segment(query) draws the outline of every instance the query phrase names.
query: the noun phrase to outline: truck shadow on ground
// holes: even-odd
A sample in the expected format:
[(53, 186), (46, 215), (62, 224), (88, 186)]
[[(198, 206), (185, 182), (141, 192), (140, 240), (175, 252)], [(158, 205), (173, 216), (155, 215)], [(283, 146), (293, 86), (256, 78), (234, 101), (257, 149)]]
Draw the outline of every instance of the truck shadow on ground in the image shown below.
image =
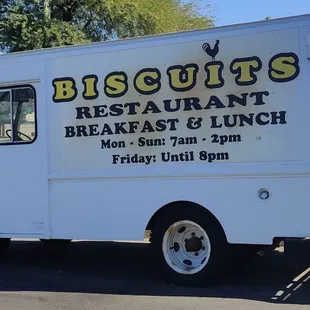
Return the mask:
[(302, 248), (293, 257), (287, 257), (283, 252), (271, 251), (264, 256), (244, 265), (240, 264), (222, 283), (212, 287), (202, 288), (176, 287), (166, 283), (154, 267), (155, 262), (150, 258), (147, 244), (111, 242), (75, 242), (58, 249), (49, 247), (39, 241), (25, 242), (13, 241), (6, 257), (0, 264), (0, 291), (43, 291), (111, 294), (202, 297), (234, 298), (286, 304), (310, 304), (310, 279), (309, 257)]

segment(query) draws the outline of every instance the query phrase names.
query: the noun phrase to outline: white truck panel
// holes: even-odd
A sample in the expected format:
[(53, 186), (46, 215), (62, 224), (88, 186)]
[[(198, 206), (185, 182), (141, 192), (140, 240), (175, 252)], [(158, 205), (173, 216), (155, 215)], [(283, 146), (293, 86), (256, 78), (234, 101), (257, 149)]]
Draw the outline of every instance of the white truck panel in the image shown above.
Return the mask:
[[(44, 86), (40, 81), (44, 76), (44, 63), (42, 59), (38, 60), (29, 61), (21, 60), (14, 62), (0, 60), (0, 70), (6, 74), (0, 74), (0, 84), (2, 87), (2, 91), (12, 86), (32, 85), (36, 89), (37, 105), (36, 112), (37, 134), (35, 142), (31, 144), (21, 145), (1, 145), (0, 157), (1, 167), (0, 189), (1, 197), (0, 237), (39, 237), (48, 234), (49, 229), (48, 220), (48, 184), (47, 177), (48, 173), (47, 160), (46, 125), (46, 113), (44, 95), (45, 91)], [(26, 133), (29, 134), (31, 130), (26, 127)]]
[[(309, 178), (238, 178), (183, 179), (160, 179), (154, 180), (148, 179), (104, 181), (100, 180), (84, 181), (52, 182), (50, 194), (51, 216), (51, 234), (53, 238), (63, 238), (117, 240), (139, 240), (143, 238), (143, 233), (150, 218), (160, 206), (164, 206), (172, 201), (191, 201), (207, 207), (217, 218), (223, 227), (230, 243), (245, 243), (270, 244), (274, 236), (291, 236), (300, 237), (309, 235), (308, 219), (310, 215), (306, 194), (310, 184)], [(271, 202), (262, 202), (258, 199), (257, 188), (266, 187), (272, 192)]]
[[(291, 235), (302, 236), (310, 233), (305, 219), (309, 213), (304, 195), (310, 179), (300, 176), (309, 171), (309, 146), (304, 143), (307, 137), (307, 131), (303, 130), (309, 108), (305, 100), (307, 88), (303, 81), (308, 81), (308, 63), (300, 38), (300, 30), (297, 26), (278, 30), (256, 28), (223, 35), (205, 32), (203, 37), (200, 33), (182, 43), (182, 36), (170, 43), (158, 40), (157, 44), (118, 46), (98, 49), (92, 53), (50, 59), (48, 63), (49, 80), (60, 77), (73, 77), (79, 92), (75, 101), (68, 103), (51, 103), (49, 107), (50, 119), (50, 151), (51, 187), (50, 196), (52, 237), (57, 238), (64, 236), (69, 238), (112, 239), (140, 239), (151, 216), (161, 207), (171, 202), (182, 200), (196, 202), (211, 211), (221, 223), (231, 243), (270, 243), (273, 237)], [(141, 133), (141, 126), (136, 134), (117, 134), (82, 137), (64, 138), (64, 127), (69, 126), (97, 124), (101, 131), (105, 123), (113, 128), (113, 123), (135, 121), (142, 123), (146, 120), (153, 122), (160, 118), (176, 118), (180, 121), (175, 132), (171, 131)], [(205, 107), (212, 94), (220, 99), (226, 107), (220, 109), (198, 110), (141, 114), (148, 100), (152, 100), (162, 110), (164, 100), (170, 99), (198, 97)], [(279, 112), (286, 111), (286, 124), (242, 126), (212, 128), (211, 116), (217, 116), (217, 124), (222, 124), (224, 115)], [(300, 71), (298, 78), (286, 83), (274, 83), (268, 77), (268, 65), (271, 58), (279, 53), (295, 53), (299, 58)], [(216, 58), (224, 63), (223, 77), (226, 83), (219, 89), (205, 89), (206, 74), (203, 67), (211, 58), (200, 49), (204, 42), (216, 40), (220, 39), (220, 50)], [(77, 120), (75, 107), (121, 104), (137, 101), (142, 104), (136, 115), (111, 116)], [(198, 64), (197, 84), (193, 89), (178, 93), (170, 90), (167, 68), (173, 65), (183, 65), (193, 63)], [(238, 86), (235, 82), (236, 75), (231, 73), (229, 66), (235, 58), (258, 56), (263, 66), (257, 74), (257, 81), (254, 85)], [(154, 95), (139, 95), (133, 86), (134, 75), (143, 68), (158, 68), (161, 73), (161, 89)], [(125, 71), (128, 77), (128, 92), (121, 98), (108, 98), (103, 92), (105, 76), (114, 71)], [(253, 106), (255, 100), (248, 98), (247, 107), (237, 104), (232, 108), (227, 107), (226, 94), (242, 95), (240, 94), (266, 91), (270, 94), (264, 98), (265, 104)], [(82, 77), (89, 74), (97, 74), (99, 97), (87, 102), (80, 96), (83, 89)], [(153, 156), (149, 164), (112, 164), (114, 154), (126, 155)], [(187, 162), (161, 162), (161, 152), (177, 154), (190, 150), (195, 153), (195, 159)], [(230, 155), (228, 160), (210, 163), (199, 160), (199, 152), (203, 150), (215, 153), (226, 152)], [(160, 147), (139, 147), (137, 141), (138, 137), (165, 139), (165, 145)], [(241, 135), (243, 141), (232, 143), (212, 143), (211, 135)], [(181, 137), (197, 137), (198, 144), (172, 146), (171, 135)], [(189, 117), (203, 117), (203, 126), (196, 130), (190, 130), (185, 126)], [(101, 148), (101, 139), (124, 142), (125, 148)], [(260, 188), (267, 188), (272, 194), (271, 199), (263, 204), (258, 198), (257, 193)], [(49, 99), (55, 90), (50, 88)], [(70, 221), (74, 213), (75, 221)]]
[[(165, 152), (178, 153), (192, 149), (197, 155), (202, 149), (211, 152), (229, 152), (229, 163), (286, 162), (307, 160), (307, 154), (300, 152), (299, 146), (305, 138), (306, 132), (299, 129), (304, 103), (292, 104), (304, 90), (299, 82), (302, 76), (288, 83), (273, 83), (268, 77), (268, 63), (274, 55), (287, 52), (299, 54), (299, 32), (298, 28), (284, 30), (234, 36), (220, 38), (220, 51), (217, 58), (225, 64), (223, 72), (225, 83), (223, 87), (216, 89), (206, 89), (204, 82), (207, 76), (203, 66), (211, 59), (202, 50), (201, 45), (207, 41), (214, 41), (218, 38), (204, 38), (199, 40), (194, 37), (192, 42), (157, 45), (150, 47), (128, 48), (106, 52), (98, 52), (91, 56), (87, 54), (76, 56), (59, 57), (49, 61), (49, 79), (64, 77), (74, 78), (79, 92), (74, 102), (68, 103), (51, 104), (49, 112), (51, 116), (50, 159), (51, 171), (125, 169), (131, 165), (124, 167), (112, 164), (112, 156), (116, 150), (112, 148), (102, 150), (100, 140), (123, 141), (126, 147), (115, 152), (122, 156), (128, 154), (144, 156), (156, 156), (157, 169), (167, 169), (170, 163), (163, 164), (159, 162), (163, 149), (159, 147), (139, 147), (136, 140), (140, 137), (165, 140)], [(138, 102), (142, 105), (137, 109), (137, 115), (125, 115), (87, 119), (76, 119), (75, 107), (93, 106), (131, 103)], [(199, 66), (196, 86), (191, 90), (178, 93), (171, 90), (166, 72), (167, 68), (174, 65), (185, 65), (194, 63)], [(94, 125), (97, 132), (101, 132), (107, 123), (113, 132), (114, 123), (126, 122), (126, 131), (130, 121), (140, 121), (136, 134), (109, 134), (86, 137), (63, 138), (65, 126)], [(230, 72), (229, 66), (235, 58), (258, 56), (262, 63), (262, 69), (257, 74), (257, 83), (249, 86), (238, 86), (235, 82), (235, 75)], [(259, 112), (278, 113), (285, 111), (287, 125), (265, 126), (260, 125), (224, 127), (225, 116), (242, 114), (247, 116), (252, 113), (256, 116)], [(133, 88), (133, 79), (137, 72), (145, 68), (158, 68), (161, 73), (161, 88), (155, 95), (141, 95)], [(198, 98), (202, 107), (206, 106), (211, 96), (217, 96), (226, 107), (218, 109), (183, 111), (184, 104), (182, 100), (180, 111), (168, 113), (163, 112), (163, 101), (184, 98)], [(128, 77), (128, 91), (122, 98), (107, 98), (103, 91), (105, 76), (114, 71), (124, 71)], [(149, 121), (153, 126), (157, 119), (178, 118), (177, 131), (170, 131), (141, 133), (145, 121)], [(82, 78), (89, 74), (96, 74), (99, 79), (98, 84), (99, 98), (86, 102), (81, 95), (83, 88)], [(224, 147), (219, 143), (212, 143), (214, 135), (241, 135), (242, 143), (226, 143)], [(196, 136), (199, 142), (194, 145), (173, 147), (170, 136), (185, 137)], [(249, 93), (246, 107), (237, 104), (233, 109), (228, 107), (227, 95), (232, 94), (241, 97), (243, 93)], [(203, 117), (202, 125), (199, 130), (189, 130), (186, 125), (190, 117)], [(270, 94), (264, 97), (265, 105), (255, 105), (255, 97), (250, 98), (250, 93), (266, 91)], [(162, 112), (156, 113), (142, 114), (146, 104), (151, 99)], [(199, 164), (207, 172), (208, 166), (196, 158), (194, 162)], [(271, 119), (270, 115), (261, 119)], [(223, 128), (213, 128), (220, 125)], [(231, 123), (233, 118), (229, 117)]]
[[(87, 239), (141, 239), (149, 219), (158, 209), (171, 202), (184, 200), (198, 203), (212, 212), (222, 225), (229, 241), (233, 243), (271, 243), (273, 237), (282, 236), (300, 237), (310, 235), (308, 220), (310, 211), (308, 206), (310, 174), (308, 132), (307, 128), (310, 109), (308, 102), (310, 72), (308, 54), (308, 34), (310, 30), (310, 16), (302, 17), (129, 40), (0, 56), (0, 70), (7, 73), (0, 76), (0, 84), (5, 87), (30, 83), (36, 88), (38, 137), (33, 144), (11, 146), (1, 145), (0, 159), (3, 163), (1, 183), (3, 205), (0, 220), (0, 233), (4, 236)], [(195, 86), (183, 91), (172, 90), (167, 70), (173, 66), (189, 65), (198, 68)], [(106, 77), (112, 72), (125, 72), (128, 79), (128, 90), (122, 96), (109, 98), (104, 91)], [(74, 79), (78, 94), (73, 100), (55, 102), (53, 79)], [(156, 73), (160, 72), (160, 89), (151, 94), (141, 94), (134, 88), (134, 79), (138, 72), (148, 68), (157, 69), (146, 85), (141, 84), (146, 90), (156, 86)], [(89, 75), (97, 75), (98, 98), (86, 100), (82, 97), (83, 85), (82, 78)], [(246, 73), (239, 78), (239, 86), (236, 82), (239, 58), (254, 65), (253, 75), (258, 81), (250, 85), (240, 85), (250, 77)], [(219, 39), (219, 51), (213, 60), (201, 47), (208, 41), (212, 50), (215, 45)], [(268, 201), (258, 199), (258, 191), (262, 188), (268, 189), (272, 195)], [(157, 146), (139, 146), (139, 138), (149, 139)], [(123, 105), (136, 102), (134, 113)], [(165, 111), (165, 101), (170, 110), (180, 104), (180, 108), (173, 112)], [(147, 113), (143, 113), (149, 100), (154, 102)], [(212, 89), (210, 84), (222, 81), (223, 85)], [(69, 136), (79, 130), (82, 136)], [(214, 74), (224, 67), (220, 77)], [(228, 95), (234, 95), (235, 101), (229, 101)], [(166, 119), (178, 119), (172, 125)], [(273, 57), (278, 57), (278, 61), (272, 63)], [(208, 75), (212, 70), (212, 78), (208, 80)], [(287, 73), (288, 81), (282, 80)], [(268, 73), (270, 68), (274, 81)], [(132, 162), (138, 158), (142, 163)], [(198, 123), (191, 122), (193, 116)], [(61, 83), (58, 90), (61, 94)]]

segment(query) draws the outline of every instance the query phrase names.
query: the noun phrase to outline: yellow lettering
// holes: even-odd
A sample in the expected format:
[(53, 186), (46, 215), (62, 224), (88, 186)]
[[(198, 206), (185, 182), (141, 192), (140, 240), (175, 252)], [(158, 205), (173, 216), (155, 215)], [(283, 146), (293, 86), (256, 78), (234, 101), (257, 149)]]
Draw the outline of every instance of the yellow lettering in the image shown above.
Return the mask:
[(236, 84), (241, 86), (244, 85), (252, 85), (256, 83), (257, 79), (257, 77), (254, 72), (258, 72), (262, 67), (262, 63), (260, 59), (256, 56), (254, 57), (235, 59), (231, 64), (230, 69), (233, 74), (238, 74), (235, 80)]
[(137, 73), (134, 79), (134, 86), (137, 91), (142, 94), (147, 95), (156, 93), (161, 87), (160, 79), (161, 77), (160, 71), (157, 69), (143, 69)]
[(96, 99), (99, 95), (97, 88), (98, 78), (96, 75), (90, 75), (83, 77), (82, 81), (84, 85), (84, 90), (83, 95), (82, 93), (84, 99), (88, 100), (92, 99)]
[(195, 64), (190, 64), (183, 66), (179, 65), (170, 67), (167, 69), (167, 73), (169, 77), (169, 84), (172, 90), (179, 91), (187, 91), (193, 88), (196, 84), (197, 77), (197, 73), (199, 69), (197, 65)]
[(53, 99), (54, 102), (69, 102), (75, 99), (77, 95), (77, 91), (75, 83), (75, 80), (71, 78), (58, 78), (53, 80), (52, 84), (54, 88), (54, 92)]
[(270, 60), (269, 65), (269, 71), (268, 71), (270, 79), (275, 82), (286, 82), (290, 81), (294, 79), (298, 76), (300, 71), (299, 64), (299, 60), (296, 54), (292, 53), (282, 53), (277, 55), (276, 55)]
[(120, 97), (127, 93), (128, 87), (128, 80), (127, 76), (125, 72), (113, 72), (109, 74), (108, 74), (105, 79), (105, 85), (104, 89), (105, 93), (108, 97), (113, 97), (111, 98)]
[(214, 62), (207, 63), (205, 66), (205, 70), (207, 73), (207, 78), (205, 82), (205, 86), (212, 89), (222, 87), (224, 84), (224, 80), (222, 76), (224, 65), (222, 62), (218, 61), (214, 61)]

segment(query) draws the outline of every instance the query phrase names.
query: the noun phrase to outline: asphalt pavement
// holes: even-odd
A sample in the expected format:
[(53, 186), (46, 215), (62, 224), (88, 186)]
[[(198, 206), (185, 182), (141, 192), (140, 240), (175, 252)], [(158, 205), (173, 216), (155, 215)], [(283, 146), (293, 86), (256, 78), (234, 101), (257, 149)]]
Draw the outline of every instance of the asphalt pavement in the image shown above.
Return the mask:
[(302, 308), (310, 309), (310, 255), (306, 255), (308, 249), (295, 247), (293, 257), (281, 251), (266, 252), (264, 256), (235, 269), (220, 283), (215, 286), (206, 288), (193, 288), (172, 286), (166, 283), (154, 267), (155, 263), (148, 254), (147, 244), (126, 243), (118, 242), (74, 242), (60, 249), (54, 249), (38, 241), (25, 242), (13, 241), (7, 256), (0, 264), (0, 309), (8, 310), (65, 309), (71, 310), (106, 309), (146, 310), (193, 309), (217, 309), (241, 310), (262, 309), (266, 310), (276, 308), (292, 310)]

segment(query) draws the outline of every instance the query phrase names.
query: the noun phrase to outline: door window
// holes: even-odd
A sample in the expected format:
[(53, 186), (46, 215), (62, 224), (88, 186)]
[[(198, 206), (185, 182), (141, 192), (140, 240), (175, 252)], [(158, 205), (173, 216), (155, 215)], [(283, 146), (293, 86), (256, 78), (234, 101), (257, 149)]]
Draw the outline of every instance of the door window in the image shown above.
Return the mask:
[(33, 88), (29, 87), (19, 87), (10, 89), (0, 90), (0, 144), (17, 143), (29, 143), (34, 141), (36, 137), (36, 123), (35, 94)]

